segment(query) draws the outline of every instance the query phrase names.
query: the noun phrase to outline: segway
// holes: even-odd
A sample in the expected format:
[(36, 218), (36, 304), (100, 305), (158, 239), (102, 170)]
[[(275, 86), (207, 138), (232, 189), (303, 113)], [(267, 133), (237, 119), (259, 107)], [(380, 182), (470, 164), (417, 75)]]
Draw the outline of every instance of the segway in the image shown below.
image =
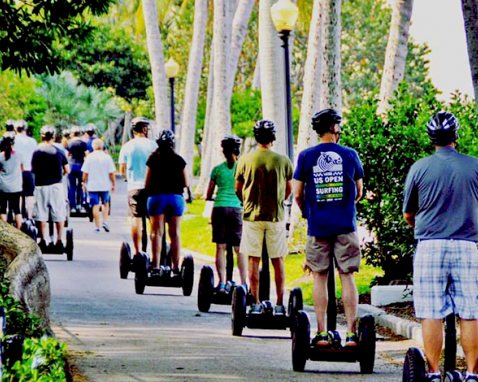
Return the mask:
[(374, 316), (368, 315), (360, 318), (358, 324), (358, 342), (357, 346), (343, 346), (341, 338), (339, 333), (336, 329), (337, 312), (335, 290), (335, 270), (334, 261), (330, 262), (328, 281), (328, 288), (327, 327), (331, 341), (329, 345), (317, 347), (312, 345), (310, 335), (310, 320), (308, 314), (304, 310), (299, 311), (295, 318), (295, 323), (292, 329), (292, 362), (293, 370), (301, 372), (304, 371), (307, 360), (334, 362), (359, 362), (360, 366), (360, 372), (363, 374), (372, 374), (374, 367), (376, 338)]
[(209, 266), (202, 266), (198, 287), (198, 297), (197, 301), (198, 305), (198, 310), (201, 312), (208, 312), (210, 308), (211, 304), (224, 305), (231, 305), (233, 292), (236, 285), (233, 279), (234, 255), (232, 245), (228, 244), (226, 251), (226, 283), (224, 292), (220, 292), (214, 286), (214, 270)]
[[(122, 242), (120, 250), (119, 266), (120, 278), (123, 279), (127, 279), (129, 272), (135, 272), (134, 262), (132, 257), (131, 248), (128, 242)], [(142, 218), (142, 252), (146, 252), (147, 250), (148, 237), (147, 234), (146, 223), (147, 219), (144, 215)]]
[(233, 291), (232, 302), (231, 327), (233, 336), (241, 336), (243, 331), (244, 327), (260, 329), (283, 329), (292, 328), (297, 312), (303, 309), (303, 303), (302, 292), (300, 288), (295, 288), (291, 290), (288, 303), (288, 311), (284, 314), (275, 314), (272, 303), (269, 298), (270, 286), (269, 258), (267, 252), (266, 243), (264, 239), (262, 254), (262, 269), (260, 274), (259, 293), (259, 298), (263, 307), (262, 313), (257, 314), (253, 313), (247, 313), (247, 306), (253, 303), (252, 295), (248, 294), (244, 286), (236, 286)]
[[(456, 370), (456, 355), (457, 351), (456, 330), (456, 320), (454, 314), (450, 314), (445, 319), (445, 345), (444, 358), (445, 382), (462, 382), (462, 376), (460, 372)], [(405, 356), (402, 379), (403, 382), (422, 382), (426, 381), (426, 361), (423, 352), (417, 348), (409, 348)]]
[[(22, 224), (20, 230), (24, 233), (28, 235), (32, 240), (36, 241), (38, 234), (38, 229), (35, 224), (34, 220), (26, 218), (26, 214), (22, 213), (22, 217), (23, 219)], [(7, 222), (12, 225), (16, 227), (16, 224), (14, 215), (11, 209), (8, 209), (7, 214)]]
[(48, 222), (50, 239), (50, 244), (44, 248), (40, 247), (43, 254), (52, 254), (59, 255), (66, 254), (67, 261), (73, 261), (73, 251), (74, 247), (73, 240), (73, 229), (68, 227), (65, 231), (66, 240), (65, 241), (64, 247), (61, 251), (53, 244), (55, 228), (54, 225), (55, 225), (50, 214)]
[[(78, 196), (75, 201), (77, 202), (76, 206), (70, 206), (70, 217), (88, 217), (91, 223), (92, 219), (93, 221), (92, 210), (89, 203), (87, 193), (88, 192), (84, 191), (81, 200), (78, 200)], [(78, 194), (78, 189), (77, 192)]]

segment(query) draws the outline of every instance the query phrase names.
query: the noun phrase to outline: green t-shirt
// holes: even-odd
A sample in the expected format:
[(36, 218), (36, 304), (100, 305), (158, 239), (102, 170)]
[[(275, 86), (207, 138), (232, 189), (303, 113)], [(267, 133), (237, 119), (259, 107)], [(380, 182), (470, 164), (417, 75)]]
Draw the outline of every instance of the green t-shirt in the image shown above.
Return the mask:
[(239, 159), (235, 175), (236, 180), (243, 182), (242, 195), (243, 193), (244, 220), (251, 221), (267, 221), (276, 222), (283, 221), (284, 217), (284, 204), (286, 186), (286, 182), (292, 179), (293, 171), (292, 164), (288, 158), (273, 151), (259, 147), (254, 151), (243, 156)]
[(236, 161), (231, 169), (228, 167), (227, 162), (224, 162), (214, 167), (211, 173), (211, 180), (216, 184), (217, 188), (214, 205), (214, 207), (221, 207), (242, 208), (241, 203), (235, 192), (235, 180), (234, 175), (237, 165)]

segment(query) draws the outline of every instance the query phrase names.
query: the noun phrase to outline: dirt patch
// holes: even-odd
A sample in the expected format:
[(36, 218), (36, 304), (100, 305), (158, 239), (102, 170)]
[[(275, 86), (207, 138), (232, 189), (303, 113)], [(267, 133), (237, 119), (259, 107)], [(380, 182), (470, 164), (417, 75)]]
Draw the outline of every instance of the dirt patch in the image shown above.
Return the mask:
[(413, 303), (414, 302), (407, 302), (393, 303), (379, 308), (383, 309), (387, 313), (398, 317), (416, 322), (421, 322), (416, 318)]

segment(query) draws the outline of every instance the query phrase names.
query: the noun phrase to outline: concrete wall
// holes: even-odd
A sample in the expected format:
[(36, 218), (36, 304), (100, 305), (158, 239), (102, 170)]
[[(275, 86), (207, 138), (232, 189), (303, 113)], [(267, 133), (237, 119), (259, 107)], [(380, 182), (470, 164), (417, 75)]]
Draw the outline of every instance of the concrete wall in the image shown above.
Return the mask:
[(49, 313), (51, 297), (50, 290), (50, 281), (46, 265), (42, 257), (40, 249), (32, 239), (5, 222), (0, 221), (0, 257), (6, 261), (7, 266), (6, 271), (6, 275), (10, 282), (10, 294), (21, 303), (27, 312), (37, 315), (40, 318), (42, 326), (46, 329), (50, 330), (50, 318)]

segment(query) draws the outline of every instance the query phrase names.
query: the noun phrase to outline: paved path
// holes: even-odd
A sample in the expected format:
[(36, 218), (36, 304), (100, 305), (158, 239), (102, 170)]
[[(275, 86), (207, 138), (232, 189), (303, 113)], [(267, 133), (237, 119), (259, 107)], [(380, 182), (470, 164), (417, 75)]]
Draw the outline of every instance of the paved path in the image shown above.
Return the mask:
[(63, 256), (45, 255), (51, 279), (53, 328), (59, 338), (67, 342), (75, 358), (74, 362), (88, 381), (281, 381), (324, 381), (343, 381), (350, 378), (354, 381), (397, 381), (401, 379), (401, 364), (408, 342), (378, 341), (375, 374), (360, 376), (358, 364), (307, 362), (305, 374), (293, 372), (291, 365), (291, 342), (288, 331), (244, 329), (243, 337), (232, 337), (230, 327), (230, 307), (213, 305), (210, 313), (198, 313), (196, 299), (199, 271), (206, 258), (202, 256), (195, 257), (196, 266), (195, 281), (192, 297), (183, 297), (181, 289), (146, 287), (144, 295), (135, 295), (132, 273), (127, 280), (120, 280), (118, 267), (119, 249), (122, 241), (129, 239), (126, 211), (125, 183), (119, 182), (119, 189), (113, 197), (113, 210), (110, 224), (112, 233), (93, 234), (93, 225), (85, 218), (72, 218), (75, 248), (74, 262), (67, 262)]

